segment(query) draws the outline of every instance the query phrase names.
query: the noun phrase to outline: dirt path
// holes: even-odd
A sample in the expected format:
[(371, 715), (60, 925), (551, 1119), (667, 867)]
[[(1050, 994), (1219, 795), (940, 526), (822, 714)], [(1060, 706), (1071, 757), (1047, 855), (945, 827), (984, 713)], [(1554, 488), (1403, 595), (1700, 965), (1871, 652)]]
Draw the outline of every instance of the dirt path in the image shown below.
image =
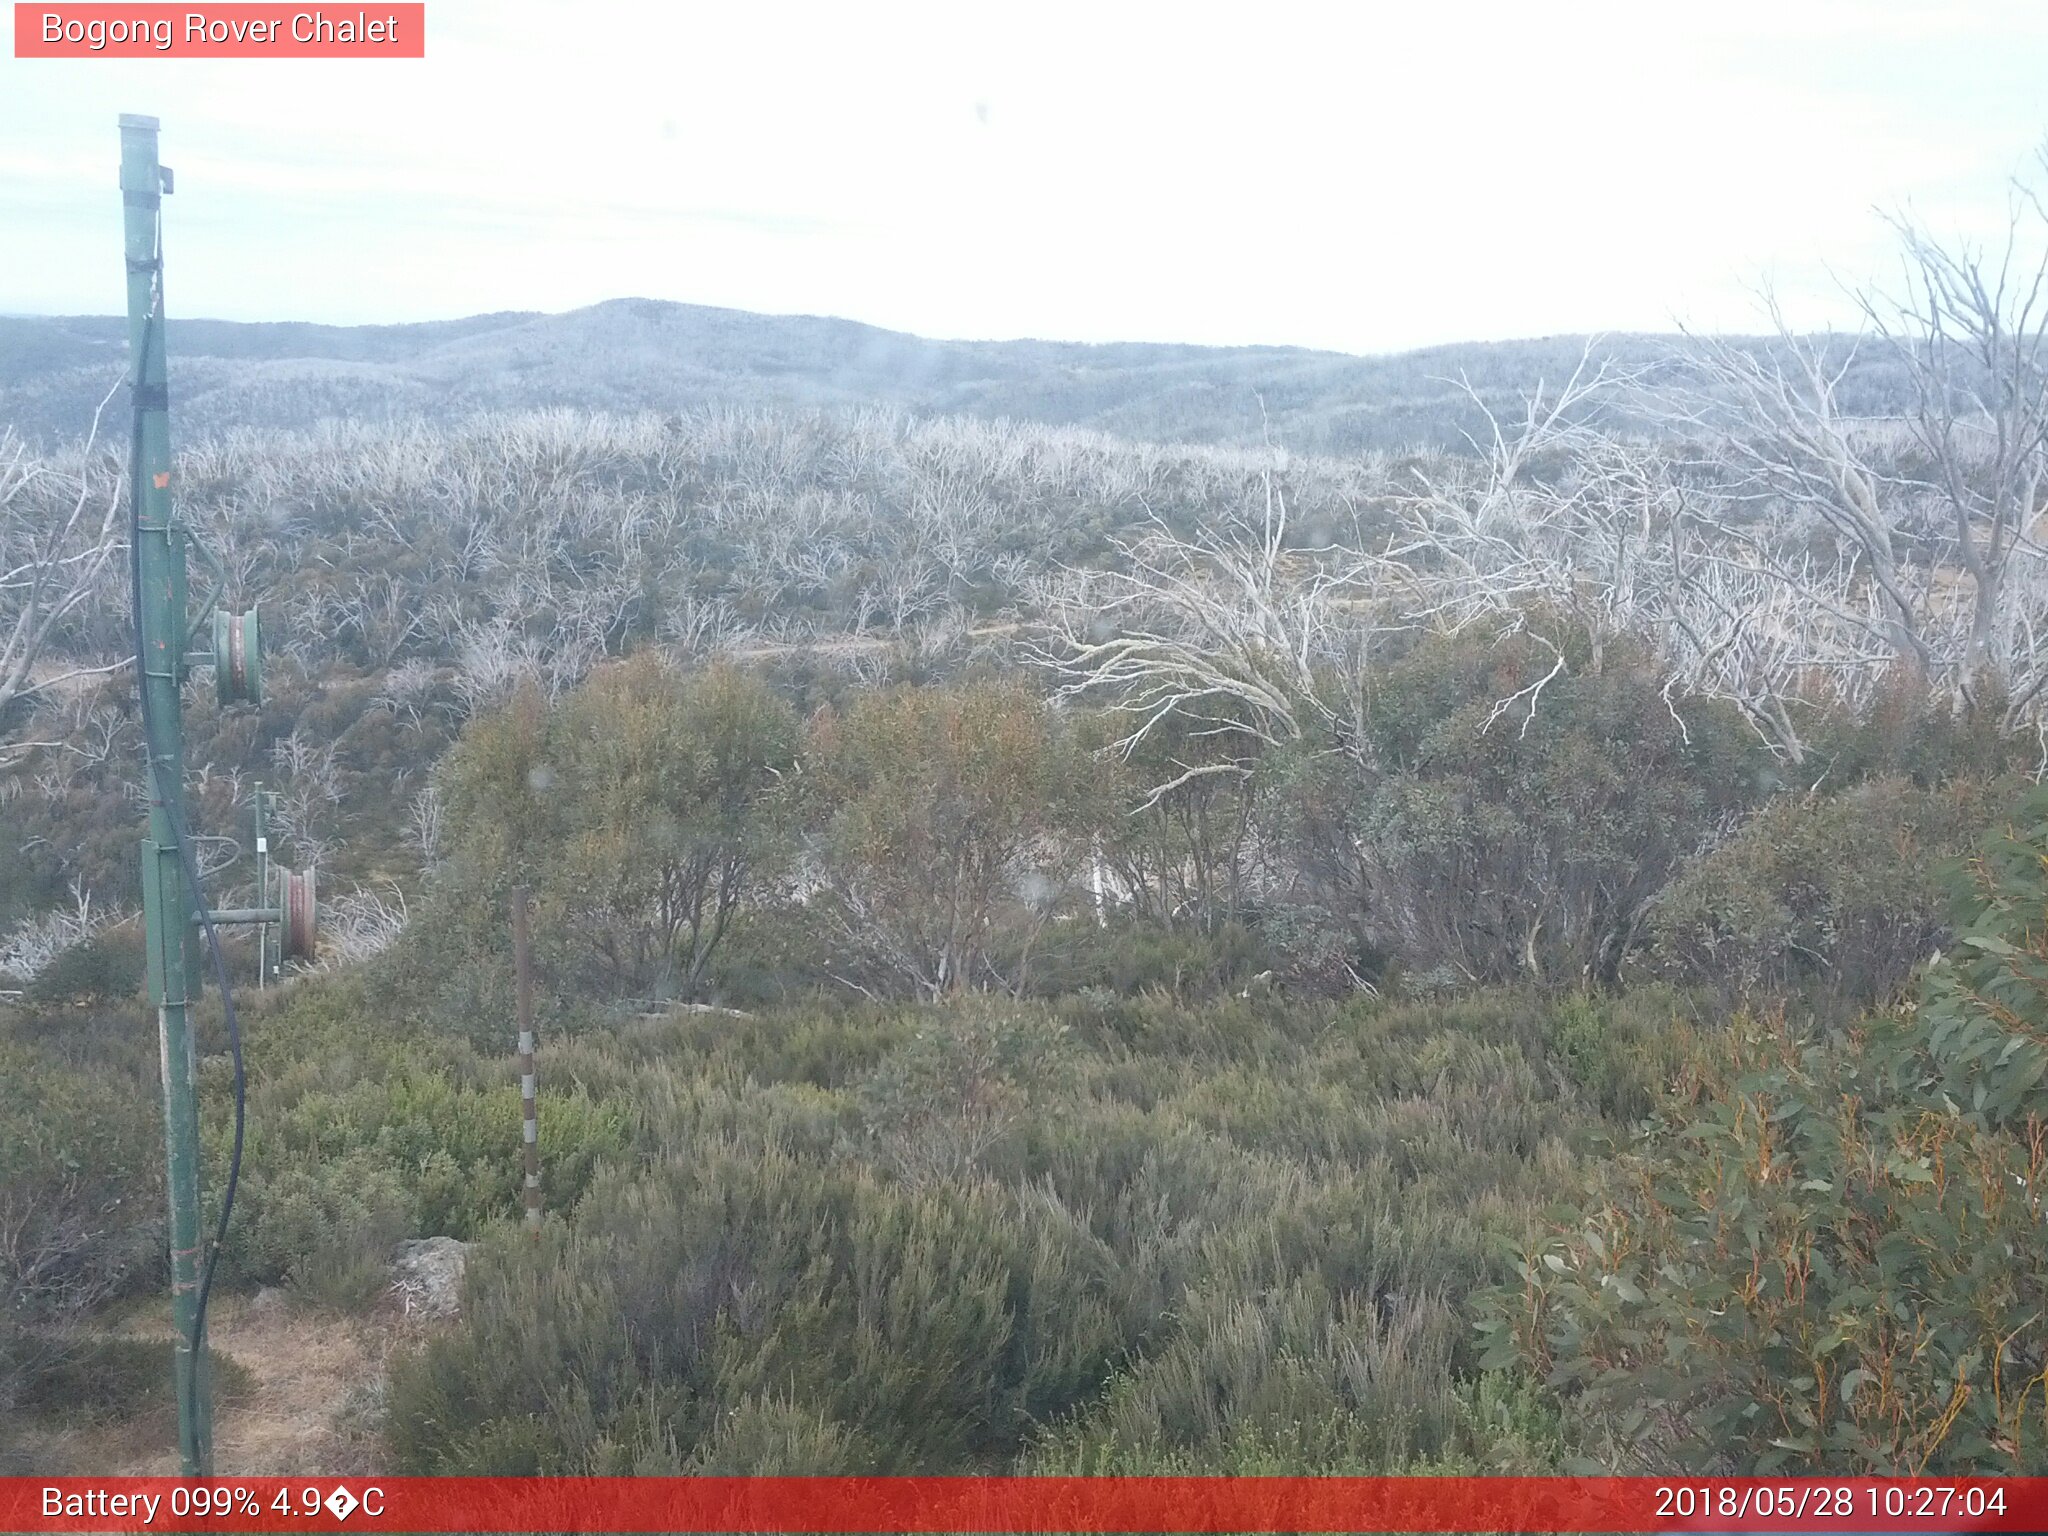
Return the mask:
[[(385, 1364), (391, 1350), (412, 1329), (392, 1316), (363, 1319), (294, 1308), (274, 1293), (259, 1304), (240, 1297), (217, 1297), (208, 1326), (212, 1349), (245, 1371), (249, 1388), (218, 1403), (215, 1414), (215, 1471), (217, 1476), (356, 1475), (380, 1471), (375, 1430)], [(126, 1423), (29, 1430), (35, 1444), (22, 1446), (34, 1468), (52, 1475), (176, 1475), (176, 1424), (167, 1413), (152, 1413)], [(140, 1337), (169, 1337), (168, 1330), (134, 1327), (122, 1331)]]
[[(351, 1475), (376, 1471), (375, 1413), (381, 1394), (385, 1362), (399, 1332), (374, 1320), (297, 1310), (274, 1297), (275, 1305), (257, 1306), (240, 1299), (208, 1324), (213, 1347), (236, 1360), (252, 1377), (252, 1388), (241, 1400), (222, 1404), (215, 1417), (216, 1475)], [(176, 1472), (174, 1454), (165, 1466), (137, 1470)]]

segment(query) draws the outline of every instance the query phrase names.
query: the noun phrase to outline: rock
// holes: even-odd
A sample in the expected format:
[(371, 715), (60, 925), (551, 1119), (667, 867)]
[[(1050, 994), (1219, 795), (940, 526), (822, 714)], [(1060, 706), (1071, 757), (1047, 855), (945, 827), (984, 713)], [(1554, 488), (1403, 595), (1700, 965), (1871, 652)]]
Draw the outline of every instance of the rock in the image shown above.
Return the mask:
[(248, 1303), (247, 1315), (253, 1319), (269, 1319), (282, 1315), (286, 1309), (287, 1298), (282, 1288), (271, 1286), (261, 1286)]
[(393, 1290), (409, 1316), (451, 1317), (460, 1311), (468, 1244), (449, 1237), (439, 1236), (400, 1242), (395, 1255)]

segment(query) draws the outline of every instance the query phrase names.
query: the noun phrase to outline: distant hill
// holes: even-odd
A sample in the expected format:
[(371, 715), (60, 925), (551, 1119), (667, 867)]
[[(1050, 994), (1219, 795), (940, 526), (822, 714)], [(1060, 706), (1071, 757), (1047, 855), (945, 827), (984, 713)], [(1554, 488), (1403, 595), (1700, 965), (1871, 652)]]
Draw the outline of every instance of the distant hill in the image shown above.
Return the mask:
[[(1140, 440), (1247, 443), (1267, 432), (1293, 451), (1339, 453), (1453, 443), (1478, 420), (1453, 380), (1465, 374), (1490, 402), (1508, 403), (1540, 380), (1560, 381), (1580, 359), (1583, 337), (1448, 346), (1373, 358), (1287, 347), (1214, 348), (1163, 344), (934, 341), (838, 319), (770, 315), (629, 298), (558, 315), (504, 313), (422, 324), (356, 327), (173, 319), (169, 322), (174, 430), (186, 439), (234, 427), (302, 427), (324, 418), (450, 420), (488, 409), (563, 406), (612, 411), (682, 410), (717, 402), (831, 407), (865, 405), (1086, 426)], [(77, 436), (124, 363), (126, 322), (116, 317), (0, 317), (0, 422), (44, 442)], [(1620, 336), (1602, 340), (1607, 350), (1637, 362), (1664, 355), (1671, 338)]]

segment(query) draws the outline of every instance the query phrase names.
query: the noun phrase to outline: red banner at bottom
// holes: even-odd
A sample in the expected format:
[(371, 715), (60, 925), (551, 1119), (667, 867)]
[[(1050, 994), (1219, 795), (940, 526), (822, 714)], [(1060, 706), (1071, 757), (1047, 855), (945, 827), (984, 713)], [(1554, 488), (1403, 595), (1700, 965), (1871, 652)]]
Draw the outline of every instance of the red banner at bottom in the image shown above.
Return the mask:
[(327, 1479), (0, 1478), (0, 1529), (9, 1532), (606, 1532), (632, 1533), (1103, 1532), (1881, 1532), (2048, 1531), (2048, 1479), (1304, 1478), (387, 1478)]

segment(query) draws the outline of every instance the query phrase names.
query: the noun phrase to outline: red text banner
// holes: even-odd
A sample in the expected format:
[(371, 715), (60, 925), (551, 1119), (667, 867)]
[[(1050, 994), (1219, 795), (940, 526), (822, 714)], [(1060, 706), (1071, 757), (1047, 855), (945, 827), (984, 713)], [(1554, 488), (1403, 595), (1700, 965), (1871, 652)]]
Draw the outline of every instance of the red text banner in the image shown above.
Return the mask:
[(0, 1478), (0, 1529), (9, 1532), (719, 1532), (742, 1533), (967, 1532), (1839, 1532), (2048, 1531), (2048, 1479), (1292, 1478), (368, 1478), (332, 1479)]
[(233, 3), (205, 5), (21, 3), (14, 3), (14, 50), (16, 58), (423, 58), (425, 54), (425, 5), (421, 3), (382, 3), (354, 6)]

